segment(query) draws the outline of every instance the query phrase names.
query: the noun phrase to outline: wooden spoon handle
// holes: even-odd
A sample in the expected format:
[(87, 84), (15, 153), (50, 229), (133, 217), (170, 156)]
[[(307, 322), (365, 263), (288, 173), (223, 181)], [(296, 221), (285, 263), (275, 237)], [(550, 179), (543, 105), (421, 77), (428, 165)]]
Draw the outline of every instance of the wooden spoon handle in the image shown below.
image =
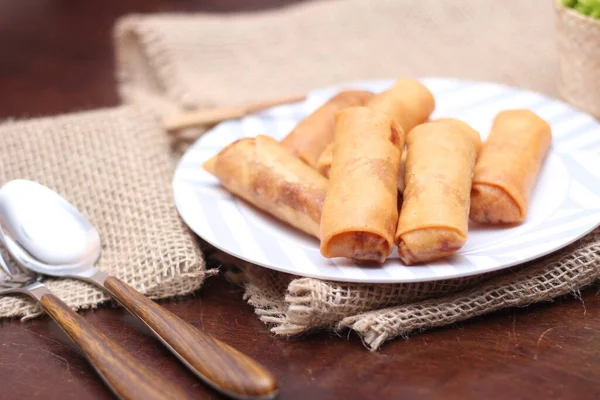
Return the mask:
[(89, 323), (53, 294), (49, 293), (41, 295), (40, 303), (44, 309), (83, 351), (92, 365), (118, 398), (129, 400), (145, 400), (192, 399), (182, 389), (151, 370), (146, 365), (132, 357), (128, 352)]
[(126, 308), (141, 319), (185, 364), (209, 385), (223, 393), (233, 397), (246, 399), (255, 398), (265, 399), (276, 397), (278, 388), (276, 380), (272, 374), (257, 362), (226, 344), (206, 334), (149, 299), (122, 281), (114, 277), (107, 277), (104, 282), (104, 287)]

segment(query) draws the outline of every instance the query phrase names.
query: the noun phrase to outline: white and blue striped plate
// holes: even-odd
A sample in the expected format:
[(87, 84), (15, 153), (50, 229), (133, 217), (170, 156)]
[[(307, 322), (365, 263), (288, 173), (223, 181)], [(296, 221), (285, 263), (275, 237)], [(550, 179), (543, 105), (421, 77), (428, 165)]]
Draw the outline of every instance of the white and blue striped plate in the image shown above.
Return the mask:
[(216, 179), (202, 169), (202, 163), (234, 140), (267, 133), (280, 141), (303, 118), (340, 90), (358, 88), (379, 92), (389, 87), (393, 81), (383, 81), (351, 83), (312, 92), (304, 102), (276, 107), (240, 120), (231, 120), (220, 124), (201, 137), (184, 155), (175, 173), (173, 183), (176, 206), (183, 219), (195, 233), (214, 246), (234, 256), (258, 265), (291, 274), (338, 281), (374, 283), (418, 282), (456, 278), (498, 270), (537, 258), (562, 248), (588, 233), (600, 224), (600, 123), (593, 118), (562, 102), (536, 93), (496, 84), (448, 79), (431, 78), (421, 80), (436, 96), (436, 109), (431, 118), (454, 117), (470, 123), (485, 138), (497, 113), (508, 108), (529, 108), (552, 125), (553, 142), (535, 187), (526, 222), (516, 227), (507, 228), (471, 226), (467, 243), (455, 256), (423, 265), (406, 267), (402, 264), (396, 252), (380, 267), (360, 267), (345, 259), (328, 259), (321, 256), (318, 241), (285, 225), (227, 192)]

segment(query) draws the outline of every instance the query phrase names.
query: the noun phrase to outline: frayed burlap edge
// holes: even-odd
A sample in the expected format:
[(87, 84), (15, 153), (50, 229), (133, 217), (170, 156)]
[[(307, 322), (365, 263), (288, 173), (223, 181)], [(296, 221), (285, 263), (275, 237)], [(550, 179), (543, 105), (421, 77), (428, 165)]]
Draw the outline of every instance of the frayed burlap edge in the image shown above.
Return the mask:
[(600, 228), (576, 244), (559, 253), (518, 271), (492, 279), (482, 286), (477, 286), (456, 294), (419, 302), (397, 306), (347, 317), (338, 324), (337, 330), (349, 328), (358, 333), (369, 350), (377, 350), (383, 342), (399, 336), (407, 337), (410, 333), (454, 323), (509, 307), (525, 306), (540, 302), (549, 301), (557, 297), (571, 293), (577, 293), (600, 277), (600, 264), (598, 260), (600, 253)]
[(459, 279), (403, 284), (385, 284), (375, 285), (326, 281), (281, 273), (241, 261), (229, 255), (214, 249), (206, 256), (209, 260), (219, 264), (228, 280), (245, 288), (244, 299), (255, 308), (255, 312), (263, 323), (269, 326), (273, 333), (284, 336), (295, 336), (322, 329), (334, 329), (338, 323), (346, 317), (381, 308), (414, 301), (418, 301), (464, 289), (490, 279), (503, 272), (497, 272)]
[[(147, 288), (146, 296), (154, 300), (171, 299), (188, 296), (201, 288), (207, 278), (218, 274), (218, 270), (210, 270), (203, 271), (202, 275), (194, 274), (180, 274), (177, 279), (172, 282), (166, 281), (161, 282)], [(90, 284), (83, 282), (70, 279), (64, 279), (60, 280), (52, 279), (48, 279), (43, 282), (52, 292), (61, 292), (65, 287), (71, 290), (80, 287), (83, 289), (87, 288), (87, 294), (95, 291), (93, 303), (87, 303), (81, 304), (80, 300), (67, 298), (64, 302), (74, 310), (87, 310), (96, 309), (110, 300), (113, 306), (119, 306), (116, 302), (111, 300), (109, 295)], [(19, 318), (24, 321), (42, 316), (44, 312), (41, 308), (38, 302), (33, 301), (25, 295), (7, 295), (2, 298), (4, 303), (3, 307), (9, 308), (10, 312), (2, 316), (2, 318)], [(172, 294), (177, 291), (182, 294)]]
[(332, 282), (283, 274), (247, 263), (215, 250), (212, 256), (224, 269), (229, 280), (246, 288), (244, 298), (255, 308), (255, 312), (275, 335), (290, 337), (305, 334), (319, 330), (330, 330), (341, 334), (345, 330), (350, 329), (359, 335), (368, 349), (375, 352), (385, 341), (398, 337), (407, 337), (411, 333), (454, 323), (509, 307), (524, 306), (553, 299), (566, 294), (577, 293), (600, 277), (600, 228), (559, 252), (530, 263), (505, 270), (473, 277), (444, 281), (412, 284), (370, 285)]

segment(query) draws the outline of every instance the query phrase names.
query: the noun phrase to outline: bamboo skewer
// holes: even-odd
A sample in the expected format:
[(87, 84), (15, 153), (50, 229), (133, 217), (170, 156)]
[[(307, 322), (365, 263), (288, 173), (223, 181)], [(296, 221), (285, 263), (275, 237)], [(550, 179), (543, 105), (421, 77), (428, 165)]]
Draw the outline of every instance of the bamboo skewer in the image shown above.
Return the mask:
[(193, 127), (211, 125), (230, 119), (234, 119), (275, 106), (280, 105), (297, 102), (305, 100), (306, 96), (303, 95), (266, 101), (238, 106), (228, 106), (185, 112), (165, 117), (162, 122), (164, 128), (168, 133), (173, 133), (179, 130)]

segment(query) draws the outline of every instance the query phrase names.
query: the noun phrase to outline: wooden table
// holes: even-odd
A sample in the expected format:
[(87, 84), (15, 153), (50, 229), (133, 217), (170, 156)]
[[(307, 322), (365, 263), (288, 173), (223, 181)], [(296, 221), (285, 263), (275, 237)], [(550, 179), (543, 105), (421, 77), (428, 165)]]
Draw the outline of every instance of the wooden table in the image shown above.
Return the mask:
[[(325, 333), (292, 340), (273, 337), (242, 299), (242, 290), (220, 278), (213, 278), (197, 293), (185, 299), (162, 303), (171, 311), (254, 357), (273, 370), (281, 384), (281, 399), (404, 399), (555, 398), (600, 399), (600, 300), (595, 287), (584, 291), (579, 299), (570, 296), (552, 303), (496, 313), (464, 323), (416, 335), (409, 340), (397, 340), (387, 344), (377, 353), (368, 352), (354, 335), (339, 337)], [(111, 35), (112, 26), (118, 16), (129, 12), (190, 11), (197, 10), (219, 12), (275, 6), (292, 1), (262, 0), (126, 0), (115, 1), (30, 0), (0, 2), (0, 117), (31, 117), (118, 104), (115, 88)], [(64, 400), (111, 399), (111, 395), (82, 356), (53, 322), (47, 317), (25, 322), (0, 321), (0, 399), (60, 399)], [(181, 384), (200, 399), (220, 398), (198, 381), (149, 335), (146, 330), (122, 309), (103, 307), (99, 310), (82, 312), (86, 318), (150, 365)]]

